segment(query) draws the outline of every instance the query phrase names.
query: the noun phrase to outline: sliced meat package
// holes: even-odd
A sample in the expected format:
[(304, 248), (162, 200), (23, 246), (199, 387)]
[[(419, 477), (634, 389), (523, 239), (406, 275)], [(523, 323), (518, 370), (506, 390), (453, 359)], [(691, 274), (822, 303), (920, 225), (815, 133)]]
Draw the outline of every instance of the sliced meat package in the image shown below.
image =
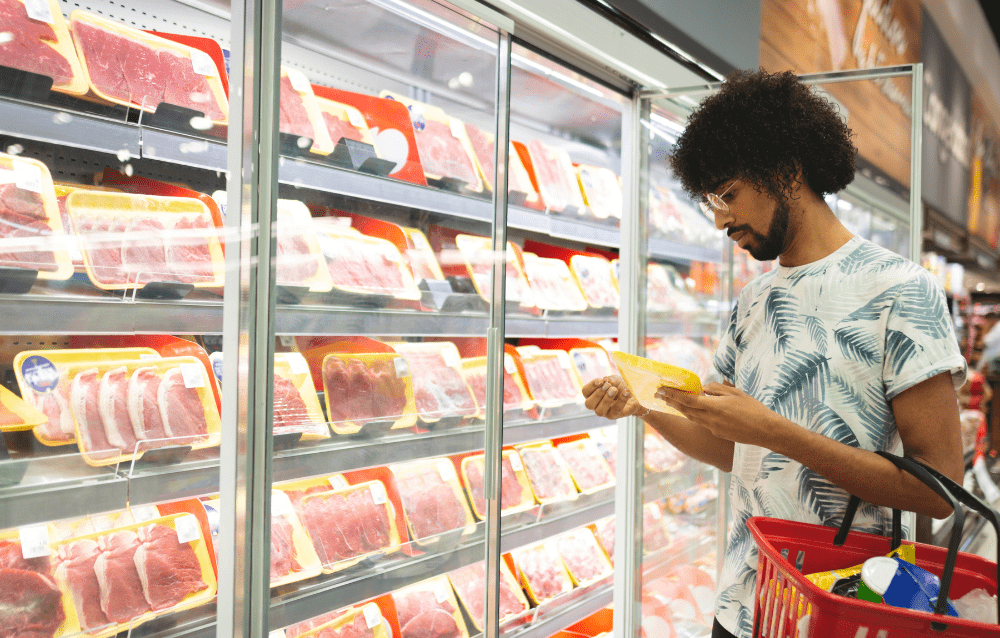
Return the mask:
[(540, 309), (547, 310), (580, 312), (588, 309), (588, 303), (564, 260), (539, 257), (533, 253), (524, 252), (525, 270), (536, 304)]
[(351, 295), (389, 297), (394, 299), (419, 300), (421, 296), (412, 275), (396, 245), (389, 241), (364, 235), (352, 228), (343, 228), (328, 218), (315, 220), (318, 240), (334, 289)]
[(555, 547), (563, 561), (573, 581), (575, 586), (585, 586), (613, 574), (613, 568), (589, 527), (583, 527), (557, 537), (553, 541)]
[(317, 231), (308, 208), (301, 202), (296, 200), (278, 199), (277, 204), (277, 238), (276, 281), (278, 285), (307, 288), (312, 292), (329, 292), (333, 285), (317, 236)]
[[(476, 630), (483, 631), (485, 626), (485, 587), (486, 581), (485, 560), (448, 573), (448, 577), (461, 603), (465, 608)], [(528, 610), (528, 603), (505, 561), (500, 560), (499, 612), (499, 620), (501, 625), (511, 618)]]
[(314, 547), (325, 572), (330, 573), (344, 569), (356, 563), (362, 558), (377, 552), (389, 553), (395, 551), (400, 545), (399, 533), (394, 524), (394, 512), (388, 500), (385, 486), (378, 479), (349, 487), (313, 493), (302, 497), (297, 506), (301, 521)]
[(670, 544), (671, 540), (664, 521), (661, 508), (659, 504), (655, 502), (650, 502), (643, 505), (643, 548), (644, 554), (662, 549), (666, 547)]
[(460, 355), (456, 346), (450, 342), (427, 342), (423, 343), (394, 343), (395, 350), (406, 359), (409, 369), (413, 375), (413, 387), (416, 410), (421, 422), (425, 424), (433, 424), (444, 418), (466, 418), (479, 416), (481, 413), (471, 390), (462, 376)]
[(14, 637), (49, 638), (73, 632), (75, 623), (72, 618), (72, 610), (64, 609), (63, 595), (54, 579), (52, 562), (48, 556), (25, 558), (19, 538), (20, 534), (17, 529), (0, 534), (0, 625), (0, 635)]
[(27, 10), (30, 3), (19, 0), (0, 0), (0, 22), (9, 36), (0, 43), (0, 65), (50, 77), (53, 81), (52, 90), (74, 95), (83, 95), (89, 90), (58, 1), (48, 0), (31, 4), (31, 11)]
[(303, 441), (329, 438), (330, 434), (309, 369), (308, 364), (300, 353), (274, 353), (273, 424), (273, 430), (275, 434), (301, 432)]
[[(465, 128), (475, 153), (485, 186), (492, 191), (495, 174), (495, 135), (483, 131), (471, 123), (466, 123)], [(540, 198), (531, 183), (530, 177), (519, 156), (513, 142), (510, 142), (507, 171), (508, 185), (508, 192), (514, 192), (523, 193), (527, 196), (525, 205), (534, 208), (540, 206)]]
[(620, 304), (619, 294), (610, 262), (605, 257), (594, 255), (578, 255), (571, 256), (570, 268), (586, 298), (589, 305), (595, 308), (618, 308)]
[(544, 442), (517, 447), (536, 499), (541, 504), (557, 501), (576, 498), (578, 492), (573, 482), (569, 469), (559, 451), (548, 442)]
[[(509, 354), (505, 354), (505, 363), (503, 375), (503, 412), (519, 409), (526, 411), (532, 409), (532, 401), (522, 380), (513, 359)], [(462, 374), (481, 410), (485, 410), (487, 389), (487, 356), (462, 359)]]
[(569, 354), (575, 371), (582, 386), (595, 379), (618, 374), (617, 369), (610, 359), (606, 350), (600, 347), (583, 347), (570, 349)]
[(572, 371), (568, 353), (563, 350), (519, 350), (529, 390), (536, 403), (545, 408), (552, 408), (574, 403), (582, 403), (581, 389)]
[(391, 423), (394, 429), (410, 427), (416, 422), (413, 382), (407, 360), (400, 355), (389, 353), (363, 353), (359, 354), (331, 353), (324, 358), (322, 366), (323, 387), (330, 426), (336, 434), (353, 434), (372, 423)]
[(660, 435), (647, 426), (648, 430), (644, 434), (644, 462), (647, 469), (652, 472), (664, 472), (674, 469), (684, 461), (684, 455)]
[(333, 150), (335, 141), (331, 139), (329, 131), (310, 83), (304, 74), (296, 69), (282, 66), (280, 78), (280, 95), (279, 132), (306, 138), (313, 140), (310, 152), (325, 155), (330, 154)]
[[(501, 471), (501, 515), (530, 508), (535, 504), (529, 481), (525, 474), (523, 465), (517, 452), (512, 450), (506, 450), (502, 452)], [(482, 521), (486, 519), (487, 505), (484, 493), (485, 456), (480, 453), (462, 459), (461, 470), (465, 487), (477, 518)]]
[(474, 524), (474, 519), (468, 507), (454, 467), (450, 460), (443, 458), (424, 460), (389, 466), (395, 478), (396, 490), (400, 496), (407, 524), (412, 540), (420, 540), (454, 530), (471, 529)]
[(71, 240), (64, 235), (70, 230), (64, 228), (48, 166), (39, 161), (0, 153), (0, 267), (37, 270), (39, 279), (64, 280), (72, 276)]
[(317, 619), (291, 627), (286, 630), (286, 638), (391, 638), (387, 630), (378, 605), (370, 603), (359, 608), (352, 608), (346, 611), (340, 611), (325, 615)]
[(623, 207), (623, 193), (617, 174), (607, 168), (591, 166), (581, 164), (577, 168), (577, 173), (587, 205), (596, 217), (603, 219), (621, 219)]
[(41, 426), (47, 425), (48, 419), (45, 413), (33, 407), (9, 390), (0, 385), (0, 432), (12, 432), (26, 430)]
[(535, 604), (539, 605), (563, 593), (570, 591), (573, 587), (573, 583), (560, 556), (550, 542), (544, 542), (530, 547), (514, 550), (512, 554), (528, 595)]
[(589, 493), (603, 489), (614, 484), (615, 477), (594, 440), (589, 438), (585, 438), (559, 444), (557, 448), (568, 466), (574, 482), (581, 493)]
[(368, 144), (375, 148), (375, 141), (364, 116), (358, 109), (353, 106), (343, 104), (327, 98), (316, 96), (317, 106), (334, 147), (342, 139), (347, 139)]
[(410, 586), (392, 593), (392, 598), (395, 605), (400, 633), (400, 638), (468, 638), (468, 632), (450, 584), (447, 577), (442, 575)]
[(108, 102), (155, 111), (159, 104), (164, 102), (202, 112), (207, 119), (217, 124), (226, 124), (228, 120), (228, 100), (215, 63), (205, 52), (88, 12), (77, 10), (70, 15), (73, 37), (86, 79), (93, 94)]
[[(455, 245), (464, 260), (469, 274), (479, 295), (487, 302), (491, 302), (492, 280), (492, 266), (494, 259), (491, 238), (473, 235), (459, 234), (455, 238)], [(506, 255), (506, 273), (505, 296), (508, 303), (517, 303), (523, 308), (535, 308), (534, 296), (517, 255), (521, 250), (508, 241)]]
[(536, 139), (527, 143), (526, 147), (542, 199), (549, 210), (553, 212), (560, 212), (572, 207), (577, 209), (577, 214), (582, 214), (585, 205), (577, 177), (568, 153), (565, 149), (554, 147)]
[(610, 563), (614, 564), (615, 526), (615, 518), (612, 516), (597, 521), (592, 527), (595, 535), (606, 555)]

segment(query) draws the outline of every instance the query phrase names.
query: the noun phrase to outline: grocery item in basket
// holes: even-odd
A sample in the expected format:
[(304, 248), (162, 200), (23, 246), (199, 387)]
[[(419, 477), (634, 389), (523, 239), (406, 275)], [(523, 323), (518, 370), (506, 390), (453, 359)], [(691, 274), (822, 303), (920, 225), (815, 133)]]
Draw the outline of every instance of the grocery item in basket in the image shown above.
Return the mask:
[(450, 585), (445, 576), (440, 576), (392, 593), (396, 609), (401, 638), (461, 638), (469, 636)]
[(632, 394), (643, 407), (663, 411), (670, 408), (665, 402), (655, 396), (659, 387), (667, 387), (698, 395), (702, 392), (701, 382), (696, 374), (683, 368), (621, 352), (612, 352), (611, 356)]
[[(940, 594), (940, 579), (932, 573), (914, 564), (898, 558), (882, 557), (873, 557), (864, 562), (861, 572), (861, 584), (859, 585), (857, 598), (874, 602), (880, 602), (897, 607), (933, 613)], [(959, 616), (951, 601), (947, 599), (944, 614), (951, 616)]]
[(586, 203), (597, 217), (604, 219), (622, 217), (623, 197), (621, 186), (617, 175), (610, 169), (580, 164), (577, 168), (577, 173)]
[[(486, 581), (485, 560), (448, 573), (448, 577), (458, 595), (459, 600), (465, 607), (476, 629), (483, 631), (485, 616), (485, 587)], [(504, 560), (500, 560), (499, 608), (499, 617), (501, 625), (508, 619), (521, 613), (528, 608), (528, 604)]]
[(297, 506), (304, 526), (322, 563), (329, 566), (351, 559), (355, 559), (379, 551), (385, 551), (395, 548), (400, 543), (393, 524), (392, 514), (384, 485), (378, 480), (329, 491), (323, 491), (302, 497)]
[(12, 536), (0, 538), (0, 611), (0, 636), (54, 636), (66, 620), (66, 613), (63, 608), (62, 595), (53, 579), (52, 568), (48, 557), (25, 559), (16, 530)]
[[(859, 575), (864, 564), (862, 563), (850, 567), (805, 575), (806, 578), (818, 587), (827, 591), (831, 591), (834, 585), (840, 580), (854, 576)], [(915, 547), (912, 545), (904, 544), (889, 552), (886, 557), (898, 557), (911, 563), (915, 563)]]
[(529, 252), (524, 252), (525, 271), (537, 306), (544, 310), (571, 311), (582, 311), (587, 309), (587, 301), (565, 262), (559, 259), (543, 258)]
[(521, 358), (528, 387), (534, 399), (540, 406), (548, 408), (580, 402), (582, 398), (581, 390), (571, 372), (568, 354), (562, 350), (540, 350), (532, 352), (522, 351)]
[(389, 296), (397, 299), (418, 300), (421, 294), (414, 281), (411, 273), (404, 263), (399, 249), (390, 241), (364, 235), (354, 229), (342, 227), (334, 223), (332, 219), (327, 218), (315, 221), (317, 236), (334, 287), (340, 291), (361, 295), (376, 295)]
[(542, 443), (518, 447), (519, 452), (536, 498), (540, 504), (560, 500), (575, 498), (577, 491), (565, 462), (558, 450), (549, 443)]
[(452, 463), (447, 459), (431, 459), (410, 463), (390, 466), (395, 478), (396, 487), (401, 499), (404, 512), (412, 538), (416, 540), (469, 526), (474, 522), (468, 509)]
[(573, 206), (581, 212), (585, 205), (577, 177), (568, 153), (565, 149), (554, 147), (538, 140), (532, 140), (526, 145), (540, 193), (548, 209), (554, 212), (559, 212)]
[(477, 414), (478, 407), (472, 393), (461, 373), (461, 362), (457, 348), (452, 342), (426, 342), (424, 343), (399, 343), (394, 346), (395, 350), (406, 359), (409, 369), (413, 375), (413, 386), (416, 409), (421, 420), (426, 423), (433, 423), (445, 417), (469, 417)]
[(570, 469), (571, 475), (580, 492), (587, 493), (607, 487), (614, 483), (614, 477), (595, 441), (589, 438), (585, 438), (559, 444), (557, 449)]
[(0, 44), (0, 64), (9, 67), (50, 77), (53, 81), (53, 89), (70, 94), (81, 95), (87, 92), (87, 84), (81, 70), (79, 61), (58, 3), (47, 0), (31, 4), (31, 11), (28, 10), (29, 3), (18, 0), (0, 0), (0, 22), (4, 27), (7, 37)]
[(59, 212), (50, 173), (46, 165), (36, 160), (0, 153), (0, 266), (36, 270), (41, 279), (66, 279), (72, 275), (72, 260), (64, 238), (59, 237), (65, 232)]
[[(534, 504), (530, 488), (523, 474), (523, 466), (516, 451), (505, 450), (502, 455), (501, 466), (501, 514), (505, 514)], [(462, 460), (461, 468), (465, 484), (476, 515), (481, 520), (486, 519), (487, 505), (484, 493), (484, 478), (485, 466), (483, 454), (468, 456)]]
[(530, 597), (536, 604), (540, 604), (572, 589), (573, 583), (559, 555), (549, 542), (545, 542), (534, 546), (513, 551), (513, 556)]
[(584, 586), (602, 578), (609, 576), (613, 573), (613, 568), (590, 529), (583, 527), (564, 534), (554, 539), (554, 544), (568, 571), (574, 583), (579, 586)]

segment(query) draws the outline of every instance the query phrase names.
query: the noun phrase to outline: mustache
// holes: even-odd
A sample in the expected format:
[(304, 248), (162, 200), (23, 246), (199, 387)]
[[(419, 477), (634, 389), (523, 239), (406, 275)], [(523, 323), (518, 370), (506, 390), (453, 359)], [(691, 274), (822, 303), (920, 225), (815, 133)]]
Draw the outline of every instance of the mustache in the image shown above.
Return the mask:
[(748, 225), (743, 225), (738, 227), (732, 227), (727, 230), (728, 237), (732, 238), (733, 235), (739, 232), (748, 231), (753, 231)]

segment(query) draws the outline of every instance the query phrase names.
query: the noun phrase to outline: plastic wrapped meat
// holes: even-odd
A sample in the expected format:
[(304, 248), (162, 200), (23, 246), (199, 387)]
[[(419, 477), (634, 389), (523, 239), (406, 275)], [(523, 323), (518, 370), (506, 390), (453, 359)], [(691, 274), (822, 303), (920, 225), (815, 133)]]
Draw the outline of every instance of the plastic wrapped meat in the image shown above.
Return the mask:
[[(0, 185), (0, 266), (28, 268), (43, 271), (56, 271), (57, 264), (54, 252), (45, 247), (52, 232), (42, 198), (38, 193), (18, 188), (12, 183)], [(1, 239), (36, 239), (32, 244), (15, 247), (4, 247)]]
[(373, 421), (395, 421), (402, 415), (406, 404), (406, 385), (404, 379), (398, 376), (392, 357), (372, 359), (369, 363), (345, 355), (341, 357), (330, 356), (325, 360), (323, 368), (324, 385), (330, 413), (328, 417), (333, 424), (351, 422), (360, 426)]
[(441, 352), (432, 350), (416, 351), (399, 348), (401, 355), (405, 357), (413, 375), (415, 400), (418, 413), (423, 420), (434, 420), (451, 416), (470, 416), (476, 413), (477, 407), (474, 399), (460, 372), (447, 364)]
[(0, 611), (0, 635), (16, 637), (52, 637), (66, 617), (62, 604), (62, 595), (53, 579), (51, 562), (49, 558), (24, 559), (19, 541), (0, 540)]
[(133, 561), (141, 582), (143, 594), (153, 611), (166, 610), (178, 604), (188, 596), (206, 589), (210, 586), (202, 580), (201, 566), (192, 546), (188, 543), (181, 543), (177, 533), (172, 527), (160, 524), (151, 524), (138, 529), (137, 535), (140, 543), (134, 554)]
[(581, 185), (586, 196), (588, 205), (598, 218), (621, 218), (623, 205), (623, 193), (617, 176), (611, 169), (580, 165), (578, 170)]
[(514, 557), (520, 571), (528, 586), (528, 590), (535, 602), (539, 604), (572, 589), (572, 583), (558, 554), (547, 544), (543, 543), (527, 549), (514, 552)]
[(585, 492), (609, 485), (614, 483), (614, 476), (610, 471), (595, 443), (590, 438), (560, 444), (556, 447), (568, 466), (574, 480), (581, 492)]
[(575, 402), (581, 397), (580, 392), (573, 381), (570, 371), (562, 366), (559, 356), (543, 354), (535, 356), (523, 356), (522, 360), (528, 385), (534, 399), (541, 404), (551, 406)]
[(320, 226), (318, 238), (334, 286), (345, 291), (355, 293), (389, 295), (399, 298), (418, 299), (420, 295), (411, 278), (402, 266), (402, 256), (397, 247), (388, 241), (362, 235), (354, 231), (346, 232), (336, 227)]
[(58, 551), (56, 572), (61, 581), (66, 583), (71, 595), (78, 620), (85, 631), (104, 626), (110, 622), (101, 608), (100, 599), (100, 587), (94, 567), (97, 558), (101, 553), (97, 542), (89, 539), (82, 539), (61, 545)]
[[(463, 527), (470, 523), (470, 517), (463, 499), (462, 500), (451, 482), (451, 476), (447, 479), (442, 476), (442, 466), (432, 462), (417, 462), (417, 463), (393, 467), (397, 487), (411, 532), (415, 539), (420, 539)], [(450, 465), (449, 461), (443, 460), (439, 462)]]
[[(468, 458), (463, 464), (463, 470), (473, 505), (475, 511), (483, 518), (487, 511), (487, 504), (484, 494), (484, 457), (481, 455)], [(501, 462), (501, 513), (519, 507), (522, 503), (524, 490), (515, 473), (511, 460), (510, 453), (505, 452)]]
[(57, 35), (53, 27), (45, 22), (30, 18), (22, 0), (0, 0), (0, 22), (9, 35), (8, 39), (0, 41), (0, 64), (13, 68), (51, 77), (55, 86), (68, 84), (74, 79), (74, 69), (69, 59), (56, 48)]
[(644, 552), (651, 552), (664, 548), (670, 544), (670, 539), (663, 524), (661, 507), (656, 503), (647, 503), (643, 508), (643, 548)]
[(188, 283), (214, 281), (216, 276), (211, 252), (207, 239), (208, 232), (215, 229), (204, 216), (179, 216), (167, 237), (166, 250), (166, 263), (169, 264), (168, 271), (174, 274), (181, 283)]
[(583, 385), (594, 379), (617, 375), (617, 369), (608, 356), (606, 351), (601, 348), (578, 348), (570, 351), (570, 356)]
[(315, 425), (310, 418), (307, 407), (301, 396), (299, 390), (292, 381), (276, 373), (274, 377), (273, 404), (273, 428), (276, 433), (291, 432), (303, 432), (316, 430)]
[(307, 226), (298, 219), (290, 215), (282, 215), (278, 217), (277, 229), (277, 256), (276, 263), (277, 283), (285, 285), (302, 285), (316, 274), (319, 268), (319, 261), (310, 249), (309, 243), (306, 238), (306, 233), (315, 232), (311, 225)]
[(286, 516), (271, 516), (270, 570), (270, 580), (274, 582), (290, 574), (301, 570), (301, 566), (296, 562), (293, 535), (293, 527)]
[(613, 566), (614, 562), (615, 528), (615, 521), (614, 517), (610, 517), (601, 520), (596, 523), (597, 532), (596, 536)]
[(683, 455), (673, 446), (666, 441), (657, 433), (648, 430), (644, 437), (644, 463), (649, 470), (656, 472), (668, 471), (683, 461)]
[[(484, 365), (467, 367), (463, 368), (463, 375), (466, 382), (471, 389), (474, 397), (479, 406), (485, 407), (487, 391), (487, 371), (484, 357)], [(524, 398), (517, 383), (511, 374), (504, 370), (503, 375), (503, 412), (521, 408)]]
[(425, 174), (433, 178), (447, 177), (461, 181), (473, 188), (480, 183), (471, 159), (461, 140), (454, 136), (448, 124), (426, 117), (423, 127), (415, 127), (415, 136), (421, 161)]
[(280, 82), (280, 107), (279, 130), (281, 132), (315, 140), (316, 135), (302, 96), (294, 87), (289, 75), (282, 74)]
[(619, 294), (615, 285), (610, 263), (606, 258), (594, 256), (574, 255), (571, 259), (571, 267), (580, 284), (588, 303), (593, 307), (604, 308), (619, 308)]
[(538, 140), (533, 140), (527, 144), (541, 194), (547, 207), (554, 212), (562, 211), (571, 206), (580, 209), (584, 208), (582, 193), (570, 160), (565, 150), (551, 147)]
[(587, 302), (564, 261), (558, 259), (542, 258), (530, 253), (524, 253), (525, 273), (528, 279), (538, 307), (547, 310), (572, 311), (582, 311), (587, 309)]
[(70, 441), (75, 438), (75, 431), (69, 401), (69, 387), (67, 383), (60, 383), (55, 389), (47, 393), (37, 393), (31, 390), (22, 391), (24, 398), (30, 404), (44, 413), (48, 419), (47, 423), (36, 427), (46, 439), (53, 441)]
[(73, 379), (70, 389), (71, 408), (78, 427), (77, 431), (79, 436), (78, 441), (81, 451), (95, 458), (102, 458), (118, 455), (118, 451), (108, 440), (103, 420), (100, 411), (100, 384), (97, 367), (78, 372)]
[(363, 142), (362, 133), (346, 119), (342, 119), (331, 113), (324, 111), (322, 115), (332, 141), (336, 144), (343, 138), (349, 139), (354, 141)]
[(684, 337), (668, 337), (659, 340), (647, 346), (647, 356), (652, 359), (687, 369), (693, 372), (703, 379), (709, 376), (713, 371), (711, 360), (711, 353), (708, 348)]
[(457, 622), (454, 615), (458, 611), (453, 604), (448, 583), (443, 580), (436, 580), (431, 583), (423, 583), (393, 593), (392, 597), (396, 607), (401, 638), (458, 638), (465, 634)]
[(174, 439), (179, 445), (181, 441), (188, 444), (197, 442), (207, 434), (208, 427), (204, 405), (198, 388), (190, 388), (185, 385), (180, 366), (166, 371), (158, 390), (158, 400), (165, 431), (168, 437)]
[(541, 502), (576, 497), (577, 491), (565, 463), (557, 449), (549, 445), (520, 448), (520, 453), (525, 469), (530, 480), (537, 499)]
[[(485, 599), (484, 587), (486, 582), (485, 561), (479, 562), (451, 572), (448, 576), (462, 602), (466, 607), (475, 626), (480, 630), (484, 627), (485, 613), (484, 603)], [(501, 570), (499, 594), (499, 615), (501, 624), (510, 616), (515, 616), (526, 610), (528, 606), (505, 564), (501, 562)]]
[(612, 568), (590, 529), (585, 527), (557, 537), (554, 542), (557, 550), (574, 580), (578, 583), (586, 583), (612, 574)]
[(377, 505), (373, 493), (377, 492), (384, 497), (384, 486), (379, 485), (366, 485), (344, 490), (317, 493), (303, 498), (299, 501), (298, 510), (303, 523), (323, 564), (328, 565), (389, 548), (391, 544), (391, 522), (384, 498)]

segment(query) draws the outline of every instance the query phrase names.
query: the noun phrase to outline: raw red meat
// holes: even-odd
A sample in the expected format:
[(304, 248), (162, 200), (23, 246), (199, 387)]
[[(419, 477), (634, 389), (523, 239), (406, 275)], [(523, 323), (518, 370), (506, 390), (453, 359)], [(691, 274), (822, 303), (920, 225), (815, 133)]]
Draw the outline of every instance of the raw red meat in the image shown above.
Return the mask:
[(62, 545), (59, 549), (57, 575), (69, 586), (77, 616), (84, 631), (108, 625), (109, 620), (101, 608), (100, 587), (95, 570), (95, 562), (101, 552), (97, 542), (89, 539), (83, 539)]
[(441, 609), (433, 609), (420, 614), (401, 628), (401, 638), (457, 638), (461, 633), (453, 615)]
[(181, 216), (174, 224), (166, 243), (166, 254), (165, 258), (171, 272), (183, 283), (193, 283), (215, 280), (215, 272), (207, 236), (208, 231), (211, 227), (202, 216)]
[(465, 526), (468, 522), (466, 506), (458, 497), (450, 484), (443, 479), (437, 467), (433, 464), (418, 463), (410, 466), (399, 467), (395, 470), (397, 488), (402, 500), (402, 505), (415, 539), (428, 537)]
[(572, 380), (569, 371), (561, 366), (558, 357), (554, 356), (525, 357), (523, 362), (526, 379), (530, 390), (536, 401), (563, 403), (577, 400), (579, 392)]
[(122, 266), (122, 234), (125, 230), (128, 221), (122, 217), (109, 218), (105, 217), (83, 218), (78, 226), (78, 233), (84, 237), (83, 245), (96, 281), (106, 285), (119, 285), (127, 282), (128, 278)]
[[(398, 623), (401, 628), (401, 638), (456, 638), (462, 634), (453, 616), (456, 610), (447, 597), (441, 603), (433, 590), (419, 586), (391, 594), (396, 606)], [(439, 586), (448, 587), (444, 582), (439, 581)]]
[(114, 30), (107, 29), (81, 20), (72, 23), (74, 39), (80, 44), (91, 83), (108, 97), (124, 101), (153, 110), (163, 101), (199, 111), (213, 121), (223, 120), (225, 116), (212, 91), (205, 76), (194, 71), (191, 59), (165, 47), (157, 49)]
[(614, 478), (605, 464), (599, 450), (596, 449), (596, 444), (590, 443), (595, 446), (591, 449), (581, 441), (575, 441), (558, 445), (557, 448), (569, 467), (573, 478), (581, 491), (592, 489), (600, 486), (604, 486), (614, 482)]
[(422, 418), (435, 420), (447, 416), (467, 416), (476, 413), (476, 404), (470, 390), (459, 371), (447, 365), (442, 354), (437, 351), (404, 351), (400, 353), (406, 358), (413, 375), (414, 391), (417, 412)]
[(545, 545), (538, 545), (517, 554), (516, 559), (521, 572), (528, 583), (536, 601), (541, 603), (571, 589), (572, 585), (566, 573), (560, 558)]
[(134, 452), (137, 441), (129, 413), (128, 404), (128, 394), (129, 374), (125, 365), (105, 373), (99, 385), (99, 409), (109, 443), (116, 448), (127, 453)]
[[(485, 594), (484, 589), (486, 581), (485, 561), (481, 561), (450, 573), (449, 578), (458, 594), (470, 613), (474, 623), (481, 629), (485, 623)], [(522, 612), (527, 608), (526, 604), (511, 587), (505, 575), (506, 571), (500, 577), (499, 600), (499, 615), (501, 623), (508, 617)]]
[(363, 140), (361, 132), (347, 121), (340, 118), (328, 112), (323, 111), (322, 115), (330, 135), (332, 141), (336, 144), (343, 138), (349, 139), (355, 141), (362, 142)]
[[(54, 252), (46, 249), (47, 239), (52, 233), (42, 198), (38, 193), (18, 188), (13, 184), (2, 184), (0, 188), (0, 240), (5, 239), (19, 240), (13, 245), (0, 250), (0, 266), (29, 268), (44, 271), (55, 271), (57, 267)], [(0, 12), (3, 6), (0, 2)]]
[(154, 441), (153, 445), (164, 443), (163, 439), (167, 437), (158, 400), (158, 392), (162, 379), (153, 367), (135, 369), (129, 381), (128, 388), (128, 409), (131, 422), (136, 438), (146, 441)]
[(350, 421), (360, 425), (379, 420), (395, 420), (402, 414), (406, 401), (404, 380), (396, 377), (395, 366), (391, 360), (374, 360), (368, 368), (360, 359), (345, 360), (332, 356), (326, 361), (323, 372), (330, 411), (329, 419), (335, 423)]
[(528, 278), (533, 293), (538, 300), (539, 307), (544, 309), (578, 311), (586, 309), (586, 300), (573, 280), (570, 272), (564, 261), (556, 259), (530, 257), (526, 255), (525, 262), (525, 273)]
[(320, 559), (325, 565), (388, 548), (391, 542), (391, 523), (385, 506), (375, 504), (370, 488), (364, 488), (342, 493), (320, 493), (301, 500), (298, 506), (300, 517), (308, 532)]
[(426, 118), (423, 129), (415, 128), (415, 136), (420, 158), (426, 175), (437, 178), (449, 177), (463, 182), (474, 188), (479, 182), (475, 168), (465, 148), (459, 139), (453, 136), (448, 124)]
[(398, 253), (393, 256), (385, 245), (377, 247), (372, 244), (356, 241), (349, 237), (326, 235), (327, 239), (324, 253), (328, 269), (335, 286), (343, 288), (358, 288), (366, 292), (393, 295), (398, 294), (405, 289), (403, 278), (398, 262), (402, 258)]
[(142, 584), (142, 590), (149, 605), (155, 611), (167, 609), (176, 605), (191, 594), (205, 590), (209, 587), (202, 579), (201, 568), (194, 550), (189, 543), (180, 543), (176, 532), (173, 528), (159, 524), (152, 524), (138, 529), (138, 537), (141, 543), (134, 555), (134, 564)]
[(301, 568), (296, 559), (293, 537), (293, 527), (287, 518), (283, 516), (272, 516), (271, 523), (270, 568), (270, 580), (273, 582), (291, 573), (298, 572)]
[(643, 509), (643, 551), (648, 552), (655, 551), (663, 548), (670, 544), (670, 540), (663, 525), (661, 510), (656, 503), (647, 503)]
[(166, 248), (164, 243), (165, 227), (157, 218), (133, 218), (127, 229), (127, 235), (122, 243), (122, 266), (129, 278), (129, 282), (143, 284), (155, 281), (173, 281), (177, 279), (168, 267), (166, 260)]
[(158, 389), (158, 402), (165, 431), (168, 437), (188, 443), (195, 442), (207, 434), (207, 424), (204, 406), (197, 388), (186, 388), (180, 368), (176, 367), (166, 372)]
[(0, 0), (0, 23), (12, 39), (0, 43), (0, 64), (29, 72), (52, 77), (54, 85), (66, 84), (72, 80), (73, 72), (69, 61), (54, 48), (57, 38), (54, 29), (47, 23), (30, 18), (21, 0)]
[(42, 221), (48, 220), (47, 214), (44, 208), (44, 203), (41, 194), (19, 188), (13, 183), (0, 185), (0, 210), (5, 210)]
[[(476, 156), (483, 173), (486, 177), (487, 181), (492, 184), (495, 174), (495, 154), (496, 150), (493, 136), (488, 135), (471, 123), (466, 123), (465, 128)], [(512, 176), (508, 172), (508, 180)], [(517, 190), (512, 188), (509, 190)]]
[(557, 449), (553, 448), (538, 447), (536, 448), (525, 448), (520, 451), (523, 464), (536, 494), (539, 500), (566, 498), (576, 495), (577, 491)]
[(281, 490), (286, 494), (301, 517), (301, 511), (299, 510), (299, 506), (301, 499), (308, 495), (333, 490), (332, 485), (324, 482), (323, 484), (315, 485), (303, 490)]
[(273, 427), (276, 432), (296, 432), (314, 429), (314, 425), (310, 419), (306, 405), (302, 399), (299, 391), (293, 382), (275, 373), (274, 378), (273, 403)]
[(68, 397), (68, 385), (61, 382), (55, 389), (47, 393), (36, 393), (30, 390), (25, 393), (25, 397), (31, 405), (43, 412), (48, 419), (47, 423), (39, 426), (35, 429), (45, 438), (56, 441), (68, 441), (75, 437), (75, 432)]
[(286, 638), (295, 638), (309, 631), (336, 619), (345, 612), (342, 610), (333, 611), (286, 628), (285, 631)]
[(15, 638), (51, 638), (66, 618), (62, 606), (62, 595), (51, 578), (33, 571), (14, 569), (2, 569), (0, 573), (0, 636)]
[(49, 557), (41, 557), (30, 559), (24, 559), (19, 541), (0, 540), (0, 570), (15, 570), (34, 571), (46, 576), (51, 576), (51, 566)]
[[(501, 465), (501, 512), (516, 507), (521, 504), (523, 490), (521, 485), (518, 481), (510, 461), (509, 457), (503, 457)], [(487, 506), (484, 494), (484, 456), (471, 457), (466, 466), (465, 473), (476, 511), (485, 515)]]
[(572, 265), (590, 305), (597, 307), (619, 307), (619, 294), (612, 279), (610, 264), (606, 259), (596, 257), (573, 256)]
[(596, 537), (605, 551), (612, 565), (614, 565), (615, 526), (614, 517), (599, 520), (596, 524), (597, 530)]
[(538, 140), (533, 140), (527, 144), (531, 158), (539, 188), (548, 208), (553, 211), (561, 211), (570, 206), (580, 208), (584, 207), (581, 190), (575, 176), (571, 171), (571, 167), (567, 168), (557, 152)]
[(133, 531), (122, 530), (99, 537), (98, 542), (101, 553), (97, 558), (94, 566), (100, 589), (100, 604), (102, 610), (110, 621), (118, 623), (126, 622), (148, 611), (150, 607), (143, 593), (143, 585), (136, 567), (134, 557), (141, 544), (137, 535)]
[(374, 631), (368, 627), (363, 613), (358, 613), (352, 622), (347, 623), (338, 629), (328, 628), (322, 630), (317, 634), (315, 638), (372, 638), (374, 635)]
[[(486, 406), (486, 390), (487, 376), (485, 367), (467, 369), (463, 371), (464, 378), (471, 389), (476, 402), (481, 406)], [(512, 376), (504, 370), (503, 375), (504, 380), (503, 389), (503, 404), (504, 412), (520, 408), (523, 400), (520, 390)]]
[(315, 255), (310, 252), (309, 245), (303, 233), (307, 230), (296, 225), (293, 216), (280, 216), (277, 225), (277, 256), (276, 261), (277, 283), (284, 285), (300, 285), (317, 274), (319, 267), (319, 262)]
[(280, 82), (280, 108), (279, 131), (290, 134), (315, 140), (316, 135), (301, 95), (293, 86), (290, 78), (286, 75), (282, 75)]
[(611, 571), (605, 561), (606, 557), (589, 529), (584, 528), (561, 536), (555, 540), (556, 548), (571, 574), (576, 578), (577, 582), (585, 582), (604, 576), (610, 575)]
[(79, 437), (78, 442), (82, 451), (92, 456), (99, 458), (117, 455), (118, 450), (108, 440), (103, 420), (100, 411), (98, 369), (93, 368), (77, 373), (72, 382), (70, 392), (72, 411), (78, 426)]

